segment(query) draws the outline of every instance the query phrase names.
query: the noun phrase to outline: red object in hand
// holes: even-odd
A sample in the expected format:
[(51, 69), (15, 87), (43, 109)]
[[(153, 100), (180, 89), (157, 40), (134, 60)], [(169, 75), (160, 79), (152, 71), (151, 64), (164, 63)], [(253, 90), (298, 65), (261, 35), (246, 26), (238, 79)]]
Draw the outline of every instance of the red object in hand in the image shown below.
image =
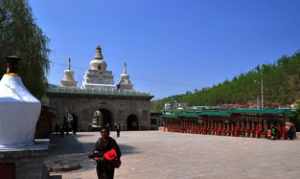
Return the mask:
[(105, 152), (103, 156), (105, 160), (109, 160), (109, 161), (117, 159), (117, 154), (115, 149), (112, 149), (110, 150), (106, 152)]

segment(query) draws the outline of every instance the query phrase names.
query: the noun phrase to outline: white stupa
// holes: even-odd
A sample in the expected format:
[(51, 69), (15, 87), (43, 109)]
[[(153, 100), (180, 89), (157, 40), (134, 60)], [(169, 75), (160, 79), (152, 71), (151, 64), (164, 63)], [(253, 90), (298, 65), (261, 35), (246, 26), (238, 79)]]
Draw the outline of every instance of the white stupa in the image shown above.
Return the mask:
[(0, 149), (11, 148), (16, 148), (34, 144), (33, 143), (34, 136), (36, 124), (38, 120), (40, 113), (41, 109), (41, 105), (40, 101), (33, 96), (26, 88), (23, 84), (21, 79), (16, 72), (18, 58), (13, 56), (7, 58), (7, 67), (6, 74), (2, 78), (0, 82), (0, 145)]
[(69, 57), (68, 62), (68, 69), (64, 70), (64, 76), (62, 80), (61, 81), (61, 86), (64, 87), (76, 87), (77, 83), (74, 79), (74, 73), (72, 69), (71, 68), (71, 60)]
[(127, 64), (125, 63), (124, 62), (122, 72), (120, 76), (120, 80), (118, 84), (118, 89), (126, 91), (132, 91), (133, 89), (133, 85), (127, 72)]
[(90, 67), (86, 73), (85, 72), (84, 78), (82, 84), (82, 88), (94, 88), (98, 89), (111, 90), (115, 89), (113, 77), (112, 72), (107, 70), (107, 65), (103, 57), (102, 52), (102, 50), (99, 45), (96, 49), (96, 53), (95, 57), (91, 60), (90, 65)]

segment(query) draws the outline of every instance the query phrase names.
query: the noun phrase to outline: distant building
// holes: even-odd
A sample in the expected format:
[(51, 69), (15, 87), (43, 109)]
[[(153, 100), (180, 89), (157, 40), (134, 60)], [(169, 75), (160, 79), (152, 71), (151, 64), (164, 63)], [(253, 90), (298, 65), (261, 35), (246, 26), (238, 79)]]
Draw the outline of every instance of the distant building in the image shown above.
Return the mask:
[(189, 108), (189, 109), (194, 110), (201, 110), (199, 111), (204, 110), (217, 110), (222, 108), (219, 106), (192, 106), (190, 107)]
[(188, 106), (187, 103), (180, 103), (176, 101), (172, 101), (174, 102), (166, 103), (164, 105), (164, 111), (180, 110), (182, 110), (186, 108)]

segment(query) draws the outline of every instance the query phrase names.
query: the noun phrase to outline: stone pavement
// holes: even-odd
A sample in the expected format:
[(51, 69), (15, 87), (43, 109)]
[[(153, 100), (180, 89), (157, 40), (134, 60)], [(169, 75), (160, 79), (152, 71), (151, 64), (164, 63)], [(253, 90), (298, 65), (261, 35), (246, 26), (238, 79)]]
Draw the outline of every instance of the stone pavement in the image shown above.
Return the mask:
[[(121, 138), (117, 139), (123, 153), (121, 168), (116, 170), (115, 179), (228, 179), (295, 179), (300, 178), (300, 140), (290, 141), (273, 141), (265, 139), (244, 138), (236, 137), (214, 136), (208, 136), (193, 134), (171, 133), (167, 133), (156, 131), (142, 131), (138, 132), (121, 132)], [(70, 136), (64, 139), (58, 139), (52, 147), (50, 158), (54, 158), (58, 155), (65, 157), (65, 160), (76, 160), (82, 167), (81, 169), (69, 172), (55, 173), (51, 173), (54, 179), (97, 179), (96, 175), (94, 162), (87, 159), (86, 154), (91, 148), (98, 137), (98, 133), (80, 133), (77, 137)], [(115, 134), (113, 131), (112, 135), (114, 138)]]

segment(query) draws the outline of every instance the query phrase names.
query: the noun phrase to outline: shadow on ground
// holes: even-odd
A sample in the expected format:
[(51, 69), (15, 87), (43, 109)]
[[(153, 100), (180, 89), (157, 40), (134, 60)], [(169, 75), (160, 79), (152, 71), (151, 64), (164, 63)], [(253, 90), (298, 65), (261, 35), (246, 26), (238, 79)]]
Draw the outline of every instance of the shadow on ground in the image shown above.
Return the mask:
[(123, 155), (127, 155), (141, 153), (141, 151), (137, 150), (138, 149), (134, 147), (129, 145), (123, 144), (119, 144), (122, 154)]
[[(48, 168), (53, 168), (59, 164), (63, 167), (68, 166), (72, 164), (80, 164), (81, 169), (75, 171), (82, 172), (89, 170), (94, 170), (95, 168), (96, 162), (92, 160), (88, 159), (88, 154), (93, 150), (95, 143), (93, 142), (81, 142), (77, 139), (81, 137), (86, 137), (87, 135), (94, 136), (89, 134), (79, 134), (77, 135), (70, 135), (64, 136), (56, 135), (52, 135), (49, 148), (49, 156), (46, 162), (45, 162)], [(124, 144), (119, 144), (123, 156), (126, 155), (130, 155), (134, 154), (141, 153), (137, 148), (130, 145)], [(60, 176), (55, 174), (51, 179), (59, 179)]]
[[(63, 136), (57, 135), (52, 135), (51, 137), (49, 149), (49, 156), (63, 155), (67, 154), (88, 153), (92, 151), (94, 147), (95, 143), (90, 142), (86, 142), (84, 143), (79, 141), (78, 138), (83, 137), (92, 136), (94, 135), (86, 134), (78, 134), (76, 135), (67, 135)], [(127, 155), (132, 154), (139, 153), (142, 151), (139, 151), (134, 147), (130, 145), (124, 144), (119, 144), (120, 147), (122, 152), (122, 155)]]
[(50, 176), (49, 179), (62, 179), (62, 176), (60, 175), (52, 175), (54, 176)]
[(83, 145), (78, 141), (76, 136), (72, 135), (67, 135), (63, 136), (59, 135), (52, 135), (50, 138), (49, 152), (49, 156), (52, 156), (78, 153), (84, 153), (85, 151), (84, 145)]

